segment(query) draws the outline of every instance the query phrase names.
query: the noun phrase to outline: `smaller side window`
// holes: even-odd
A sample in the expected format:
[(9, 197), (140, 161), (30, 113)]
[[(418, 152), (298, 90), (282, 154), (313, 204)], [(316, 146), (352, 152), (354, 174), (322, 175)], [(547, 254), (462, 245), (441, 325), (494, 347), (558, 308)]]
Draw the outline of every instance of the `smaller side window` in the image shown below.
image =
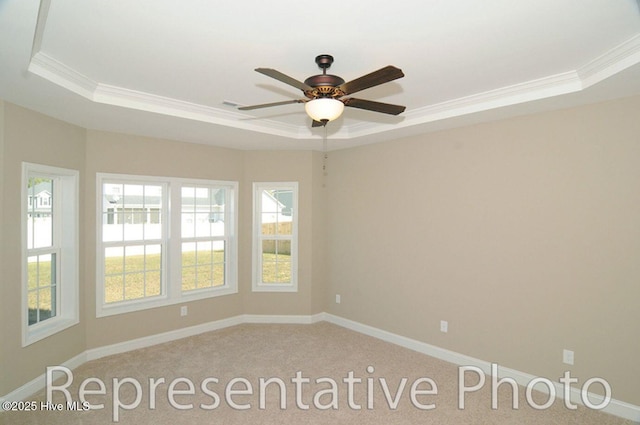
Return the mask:
[(297, 270), (298, 186), (297, 182), (286, 182), (282, 183), (254, 183), (254, 215), (253, 238), (253, 291), (283, 291), (288, 292), (297, 291)]
[(33, 343), (78, 323), (78, 171), (35, 164), (23, 163), (23, 253), (23, 346)]

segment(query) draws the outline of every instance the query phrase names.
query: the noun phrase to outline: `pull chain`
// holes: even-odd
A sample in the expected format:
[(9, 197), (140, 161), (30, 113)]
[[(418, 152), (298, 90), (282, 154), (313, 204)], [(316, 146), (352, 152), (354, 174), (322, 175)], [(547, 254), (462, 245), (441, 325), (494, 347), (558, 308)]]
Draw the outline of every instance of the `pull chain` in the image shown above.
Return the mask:
[(324, 128), (323, 143), (323, 168), (322, 166), (323, 172), (323, 182), (322, 186), (326, 188), (326, 176), (328, 175), (327, 170), (327, 160), (328, 156), (327, 149), (327, 129), (325, 124)]

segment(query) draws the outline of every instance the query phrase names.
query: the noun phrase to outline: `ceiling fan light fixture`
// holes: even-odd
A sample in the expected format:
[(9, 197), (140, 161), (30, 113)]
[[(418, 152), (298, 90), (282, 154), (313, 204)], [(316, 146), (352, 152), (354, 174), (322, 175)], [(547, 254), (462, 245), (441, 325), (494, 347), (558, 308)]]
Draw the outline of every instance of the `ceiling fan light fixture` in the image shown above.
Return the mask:
[(296, 103), (304, 103), (306, 112), (313, 120), (311, 127), (325, 126), (328, 122), (336, 119), (341, 116), (345, 106), (393, 115), (397, 115), (405, 111), (405, 106), (395, 105), (350, 97), (354, 93), (404, 77), (402, 70), (390, 65), (345, 83), (341, 77), (325, 73), (333, 61), (333, 57), (329, 55), (318, 55), (315, 63), (324, 71), (319, 75), (313, 75), (302, 82), (272, 68), (256, 68), (255, 71), (301, 90), (305, 97), (301, 99), (296, 99), (249, 106), (239, 106), (238, 110), (244, 111)]
[(339, 100), (332, 98), (317, 98), (309, 101), (305, 103), (305, 111), (314, 121), (323, 122), (332, 121), (338, 118), (342, 114), (345, 104)]

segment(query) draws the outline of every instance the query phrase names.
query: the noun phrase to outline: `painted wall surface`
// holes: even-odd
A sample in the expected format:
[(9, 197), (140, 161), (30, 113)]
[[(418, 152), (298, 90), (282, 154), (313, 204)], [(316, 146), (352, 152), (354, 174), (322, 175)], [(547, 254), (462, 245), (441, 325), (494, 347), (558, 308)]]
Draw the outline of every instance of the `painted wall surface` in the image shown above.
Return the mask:
[[(324, 311), (504, 366), (555, 380), (567, 369), (582, 382), (597, 375), (611, 382), (614, 398), (640, 406), (636, 382), (640, 379), (640, 313), (637, 305), (640, 298), (640, 119), (640, 97), (635, 97), (596, 105), (512, 119), (329, 153), (325, 177), (322, 153), (297, 151), (277, 152), (243, 151), (82, 129), (4, 102), (0, 125), (1, 179), (1, 294), (0, 395), (5, 395), (43, 373), (46, 366), (61, 363), (86, 350), (243, 314), (308, 315)], [(178, 305), (96, 319), (95, 314), (96, 171), (239, 181), (239, 294), (189, 303), (189, 316), (180, 317)], [(81, 324), (25, 348), (20, 345), (20, 165), (23, 160), (81, 170)], [(298, 181), (300, 185), (300, 292), (293, 294), (251, 293), (251, 267), (252, 185), (253, 181)], [(562, 348), (575, 350), (576, 366), (561, 363)], [(449, 320), (449, 333), (439, 333), (439, 320)], [(335, 304), (335, 294), (341, 294), (342, 304)]]
[[(4, 240), (5, 240), (4, 233), (5, 222), (4, 221), (4, 179), (5, 161), (4, 157), (5, 121), (5, 102), (0, 99), (0, 254), (0, 270), (4, 276), (5, 269)], [(3, 300), (7, 299), (11, 293), (4, 278), (0, 278), (0, 337), (4, 338), (9, 330), (9, 317), (7, 317), (4, 306), (5, 302)], [(8, 364), (6, 353), (6, 344), (2, 343), (0, 346), (0, 372), (4, 375), (4, 365)], [(10, 387), (6, 384), (0, 384), (0, 394), (4, 394), (9, 391)]]
[[(84, 186), (85, 130), (81, 128), (41, 115), (9, 103), (4, 103), (4, 152), (2, 166), (2, 236), (0, 244), (2, 260), (0, 309), (2, 316), (2, 334), (0, 339), (3, 353), (1, 366), (0, 394), (6, 394), (45, 372), (45, 366), (60, 364), (86, 350), (84, 321), (64, 331), (22, 348), (21, 317), (21, 205), (22, 161), (72, 169), (80, 171), (80, 191)], [(86, 246), (80, 238), (80, 298), (85, 293), (84, 276), (84, 263)], [(80, 228), (84, 225), (85, 210), (80, 204)], [(80, 302), (80, 318), (87, 312)]]
[(312, 266), (311, 311), (312, 315), (326, 311), (328, 293), (326, 284), (328, 263), (327, 262), (327, 253), (328, 249), (327, 242), (327, 236), (328, 224), (326, 218), (328, 193), (326, 186), (325, 153), (314, 152), (313, 156), (312, 173), (313, 171), (312, 229), (312, 255), (313, 257)]
[[(2, 266), (1, 307), (2, 327), (0, 396), (6, 394), (44, 373), (46, 366), (60, 364), (87, 350), (244, 314), (276, 314), (305, 315), (324, 311), (318, 302), (312, 303), (312, 283), (323, 279), (324, 268), (313, 269), (312, 264), (322, 245), (322, 236), (313, 238), (312, 233), (320, 230), (313, 223), (314, 214), (324, 206), (314, 199), (318, 154), (309, 152), (247, 152), (201, 145), (82, 129), (4, 102), (1, 125), (2, 179)], [(189, 302), (189, 315), (180, 317), (180, 304), (96, 319), (96, 176), (97, 172), (235, 181), (239, 182), (239, 294)], [(20, 193), (22, 160), (80, 170), (81, 221), (80, 226), (81, 256), (80, 325), (25, 348), (21, 348), (20, 307), (21, 288), (20, 283)], [(299, 181), (300, 193), (300, 249), (299, 292), (290, 294), (251, 293), (251, 276), (252, 182), (285, 181)]]
[[(638, 405), (640, 401), (640, 307), (640, 98), (636, 97), (602, 104), (518, 118), (331, 153), (328, 180), (328, 294), (341, 294), (342, 304), (328, 303), (328, 311), (350, 319), (507, 367), (557, 381), (567, 369), (583, 383), (593, 376), (605, 377), (612, 386), (614, 398)], [(575, 367), (562, 364), (562, 349), (575, 350)], [(439, 332), (440, 319), (449, 321), (449, 333)]]
[(88, 131), (86, 164), (87, 178), (85, 194), (87, 217), (85, 232), (87, 246), (92, 247), (87, 254), (87, 288), (85, 302), (89, 314), (85, 319), (87, 323), (87, 348), (94, 348), (230, 317), (242, 313), (241, 297), (237, 294), (190, 302), (188, 316), (180, 317), (180, 304), (139, 311), (126, 314), (96, 318), (95, 312), (96, 252), (96, 196), (96, 173), (116, 173), (132, 175), (161, 176), (232, 181), (240, 181), (240, 191), (243, 191), (243, 153), (239, 151), (178, 142), (97, 131)]
[[(244, 301), (245, 313), (252, 314), (291, 315), (310, 314), (311, 308), (313, 273), (313, 243), (315, 236), (313, 230), (313, 202), (315, 195), (313, 191), (313, 169), (314, 153), (306, 151), (288, 152), (251, 151), (245, 153), (245, 171), (244, 180), (246, 184), (241, 201), (244, 206), (241, 211), (243, 228), (242, 250), (243, 266), (240, 272), (243, 284), (241, 288)], [(298, 292), (252, 292), (252, 257), (253, 191), (253, 182), (291, 182), (298, 181)]]

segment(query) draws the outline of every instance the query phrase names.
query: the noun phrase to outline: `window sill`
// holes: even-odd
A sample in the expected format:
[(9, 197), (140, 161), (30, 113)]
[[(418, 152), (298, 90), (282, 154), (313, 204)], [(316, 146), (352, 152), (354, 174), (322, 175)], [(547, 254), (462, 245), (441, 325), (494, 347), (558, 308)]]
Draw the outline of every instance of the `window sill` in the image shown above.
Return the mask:
[(23, 342), (22, 347), (25, 347), (61, 332), (79, 323), (78, 318), (70, 318), (60, 317), (58, 318), (53, 318), (47, 321), (48, 323), (44, 322), (34, 326), (34, 329), (27, 329), (25, 334), (23, 336)]
[(254, 284), (253, 289), (252, 287), (253, 292), (297, 292), (298, 290), (297, 285), (291, 284)]
[(141, 311), (199, 300), (234, 294), (238, 293), (237, 287), (230, 287), (221, 287), (199, 291), (195, 291), (192, 293), (183, 293), (178, 297), (173, 298), (157, 297), (151, 300), (137, 300), (98, 307), (96, 313), (96, 318)]

